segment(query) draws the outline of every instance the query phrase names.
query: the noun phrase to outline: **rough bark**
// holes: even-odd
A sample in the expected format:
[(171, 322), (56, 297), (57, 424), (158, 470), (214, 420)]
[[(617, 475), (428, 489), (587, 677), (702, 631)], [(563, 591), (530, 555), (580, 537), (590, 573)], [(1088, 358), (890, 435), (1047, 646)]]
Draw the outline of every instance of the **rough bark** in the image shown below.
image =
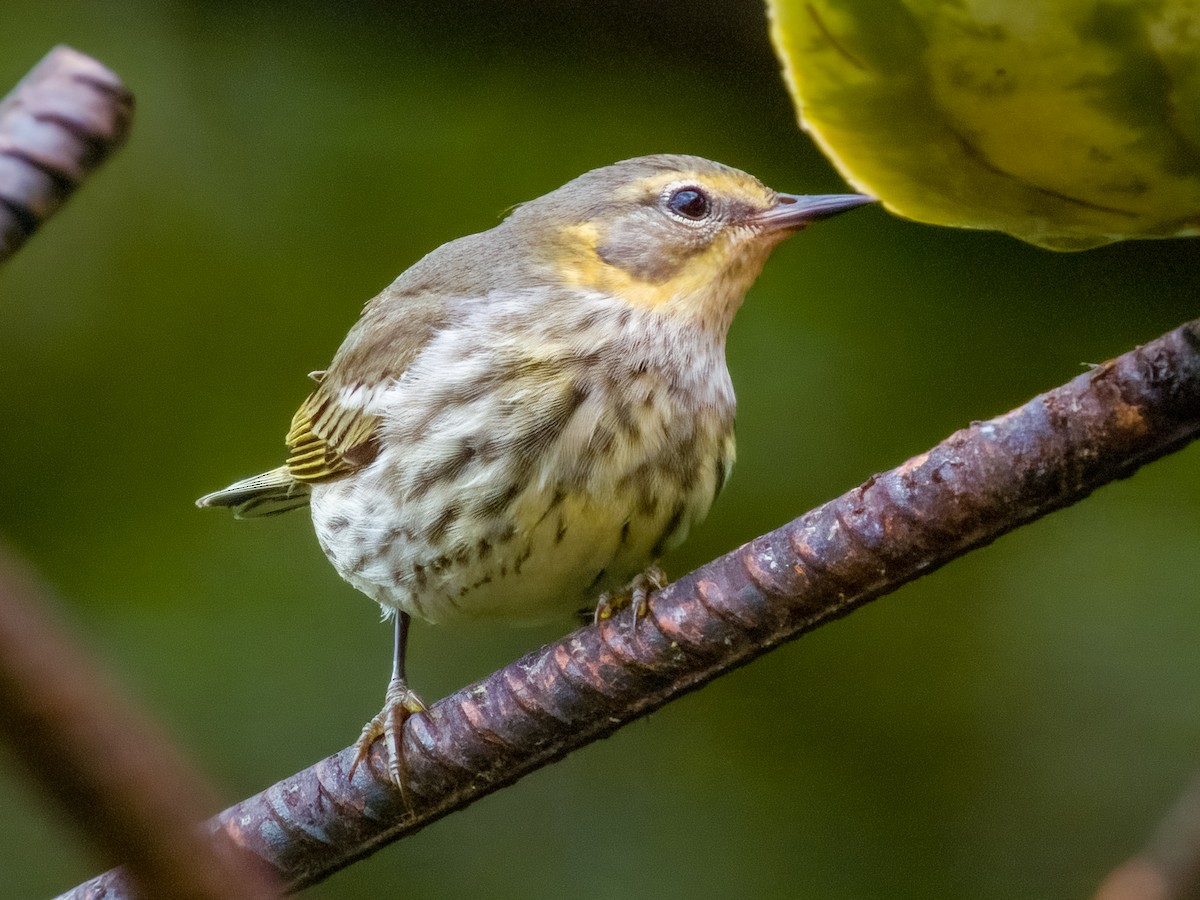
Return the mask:
[[(1043, 515), (1083, 499), (1091, 492), (1192, 441), (1200, 434), (1200, 323), (1197, 319), (993, 420), (974, 423), (917, 457), (682, 578), (653, 596), (648, 614), (635, 627), (628, 613), (579, 630), (442, 700), (405, 723), (404, 740), (411, 809), (387, 780), (381, 745), (349, 780), (355, 749), (348, 748), (226, 810), (210, 824), (269, 863), (292, 890), (303, 887), (585, 745), (777, 647)], [(78, 888), (70, 897), (123, 896), (119, 869)]]
[(134, 98), (115, 74), (94, 59), (62, 45), (48, 53), (0, 103), (0, 263), (4, 262), (56, 211), (98, 165), (125, 142), (132, 120)]

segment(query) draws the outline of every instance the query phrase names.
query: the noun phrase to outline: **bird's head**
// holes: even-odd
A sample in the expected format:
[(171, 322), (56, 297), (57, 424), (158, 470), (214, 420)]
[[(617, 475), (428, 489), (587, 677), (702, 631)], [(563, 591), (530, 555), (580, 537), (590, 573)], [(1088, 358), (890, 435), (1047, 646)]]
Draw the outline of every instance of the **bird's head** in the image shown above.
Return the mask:
[(634, 306), (653, 307), (716, 327), (726, 327), (772, 249), (784, 238), (813, 222), (872, 201), (865, 195), (801, 196), (777, 193), (744, 172), (694, 156), (658, 155), (631, 159), (588, 172), (547, 195), (518, 207), (507, 223), (532, 251), (547, 280), (608, 294)]

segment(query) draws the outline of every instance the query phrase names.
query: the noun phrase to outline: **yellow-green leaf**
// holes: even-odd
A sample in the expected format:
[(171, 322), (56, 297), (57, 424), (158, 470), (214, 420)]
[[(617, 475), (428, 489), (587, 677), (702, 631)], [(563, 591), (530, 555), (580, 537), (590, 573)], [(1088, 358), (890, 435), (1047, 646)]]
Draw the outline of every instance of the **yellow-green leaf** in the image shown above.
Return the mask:
[(936, 224), (1001, 230), (1038, 245), (1059, 250), (1082, 249), (1128, 238), (1200, 235), (1200, 0), (768, 0), (774, 43), (804, 126), (853, 186), (877, 196), (896, 214)]

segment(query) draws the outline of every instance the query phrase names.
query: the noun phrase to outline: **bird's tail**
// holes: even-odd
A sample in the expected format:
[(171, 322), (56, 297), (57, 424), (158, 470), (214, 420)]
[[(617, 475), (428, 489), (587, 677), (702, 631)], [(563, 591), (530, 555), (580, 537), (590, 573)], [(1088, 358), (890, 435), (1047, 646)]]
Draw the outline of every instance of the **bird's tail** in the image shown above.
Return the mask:
[(272, 516), (305, 506), (309, 503), (310, 489), (307, 484), (299, 482), (292, 477), (286, 465), (237, 482), (223, 489), (207, 495), (196, 501), (198, 507), (226, 507), (232, 509), (235, 518), (254, 518)]

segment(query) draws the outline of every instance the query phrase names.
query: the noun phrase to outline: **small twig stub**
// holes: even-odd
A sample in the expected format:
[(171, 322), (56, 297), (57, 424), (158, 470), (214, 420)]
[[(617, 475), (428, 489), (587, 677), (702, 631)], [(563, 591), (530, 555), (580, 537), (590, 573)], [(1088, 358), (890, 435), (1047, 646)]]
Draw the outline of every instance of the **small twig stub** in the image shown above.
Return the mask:
[(50, 52), (0, 102), (0, 263), (12, 255), (46, 220), (56, 212), (93, 169), (125, 141), (131, 125), (134, 105), (133, 97), (114, 73), (90, 57), (61, 45)]

